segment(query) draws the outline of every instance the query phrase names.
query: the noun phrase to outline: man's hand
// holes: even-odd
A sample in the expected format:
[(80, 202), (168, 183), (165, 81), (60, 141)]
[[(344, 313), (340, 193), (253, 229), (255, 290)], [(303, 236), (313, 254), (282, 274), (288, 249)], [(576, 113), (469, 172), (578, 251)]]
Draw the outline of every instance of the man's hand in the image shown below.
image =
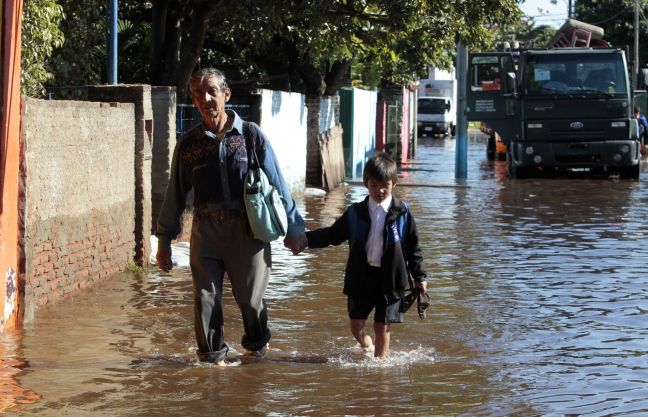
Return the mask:
[(156, 258), (158, 266), (161, 270), (165, 272), (169, 272), (173, 268), (172, 259), (172, 250), (169, 248), (158, 247), (157, 253), (156, 254)]
[(425, 293), (427, 292), (427, 282), (425, 281), (421, 281), (423, 282), (416, 283), (416, 287), (422, 288), (421, 289), (424, 294)]
[(285, 237), (284, 242), (284, 246), (290, 249), (295, 256), (307, 248), (308, 242), (305, 233), (300, 234), (302, 235), (293, 236), (289, 236)]

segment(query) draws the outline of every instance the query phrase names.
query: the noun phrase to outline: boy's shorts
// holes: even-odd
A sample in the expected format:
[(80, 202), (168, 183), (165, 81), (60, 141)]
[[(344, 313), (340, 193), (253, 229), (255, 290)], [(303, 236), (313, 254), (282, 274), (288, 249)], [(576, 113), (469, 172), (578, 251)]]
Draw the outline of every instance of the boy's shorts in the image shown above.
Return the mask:
[(375, 322), (387, 324), (392, 323), (402, 323), (403, 319), (403, 313), (400, 312), (400, 300), (391, 304), (387, 304), (386, 300), (382, 298), (368, 296), (364, 297), (348, 296), (347, 301), (349, 318), (357, 320), (366, 320), (373, 308), (375, 308), (374, 319)]

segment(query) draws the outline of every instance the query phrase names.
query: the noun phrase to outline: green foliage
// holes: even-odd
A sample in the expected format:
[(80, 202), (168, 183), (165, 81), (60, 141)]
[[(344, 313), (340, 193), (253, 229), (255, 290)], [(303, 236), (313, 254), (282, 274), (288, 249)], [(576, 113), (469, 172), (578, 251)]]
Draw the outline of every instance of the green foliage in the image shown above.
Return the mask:
[[(181, 93), (188, 80), (188, 75), (195, 66), (214, 66), (225, 70), (234, 85), (264, 86), (315, 95), (333, 91), (349, 74), (350, 62), (352, 75), (363, 86), (376, 86), (385, 82), (408, 84), (425, 75), (429, 65), (449, 69), (454, 59), (456, 39), (460, 39), (471, 48), (483, 48), (492, 44), (498, 26), (511, 24), (520, 18), (516, 0), (391, 0), (312, 0), (307, 2), (290, 0), (239, 0), (235, 2), (220, 0), (159, 0), (155, 1), (121, 0), (119, 6), (120, 17), (119, 48), (119, 82), (146, 82), (156, 85), (175, 85)], [(50, 81), (52, 86), (86, 85), (105, 81), (106, 45), (105, 0), (60, 0), (67, 18), (61, 25), (67, 42), (53, 54), (56, 80)]]
[(224, 24), (213, 25), (203, 55), (203, 64), (213, 64), (234, 72), (238, 78), (271, 76), (278, 73), (289, 74), (294, 71), (303, 78), (308, 67), (325, 73), (336, 62), (353, 61), (353, 77), (364, 85), (374, 85), (384, 81), (408, 84), (425, 75), (429, 65), (445, 68), (451, 67), (454, 58), (456, 38), (461, 39), (471, 47), (485, 47), (491, 44), (494, 37), (493, 27), (518, 20), (520, 13), (515, 0), (439, 1), (411, 0), (369, 0), (362, 2), (334, 0), (320, 0), (307, 2), (279, 1), (268, 2), (238, 1), (241, 11), (230, 9), (226, 15)]
[(106, 0), (59, 0), (65, 13), (65, 19), (60, 24), (60, 28), (65, 35), (65, 42), (56, 49), (52, 56), (52, 66), (55, 77), (47, 85), (56, 97), (74, 97), (76, 92), (83, 86), (106, 82)]
[[(581, 21), (599, 26), (603, 28), (605, 32), (605, 39), (609, 41), (613, 46), (621, 47), (628, 46), (632, 52), (634, 41), (634, 8), (635, 0), (580, 0), (575, 3), (575, 18)], [(640, 0), (640, 32), (639, 43), (640, 61), (644, 66), (648, 59), (648, 49), (644, 46), (648, 40), (648, 14), (646, 14), (648, 6), (648, 0)]]
[(53, 77), (50, 67), (50, 57), (54, 48), (62, 45), (64, 37), (58, 26), (64, 16), (62, 7), (54, 0), (26, 0), (24, 4), (22, 21), (21, 72), (21, 94), (33, 97), (41, 97), (45, 94), (44, 83)]
[(537, 47), (541, 48), (546, 46), (556, 33), (556, 29), (547, 25), (542, 25), (536, 26), (534, 20), (532, 19), (521, 19), (511, 24), (502, 26), (498, 28), (494, 41), (496, 46), (504, 42), (508, 42), (512, 44), (517, 41), (521, 47)]
[(149, 83), (148, 74), (148, 58), (150, 53), (151, 41), (151, 25), (147, 22), (142, 22), (138, 24), (128, 20), (118, 20), (118, 77), (120, 82), (132, 84), (137, 83)]

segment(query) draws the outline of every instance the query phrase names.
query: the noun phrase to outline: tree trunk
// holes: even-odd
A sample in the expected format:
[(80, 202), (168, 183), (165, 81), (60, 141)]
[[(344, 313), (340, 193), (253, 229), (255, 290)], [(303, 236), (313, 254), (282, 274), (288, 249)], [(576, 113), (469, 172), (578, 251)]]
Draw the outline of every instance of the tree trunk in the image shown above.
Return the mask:
[(209, 20), (223, 4), (223, 1), (206, 0), (201, 2), (195, 0), (189, 30), (188, 42), (183, 42), (188, 39), (183, 38), (180, 59), (174, 73), (174, 84), (177, 90), (177, 97), (180, 98), (184, 97), (190, 76), (199, 60), (203, 48)]
[(325, 87), (324, 95), (329, 96), (335, 95), (338, 90), (342, 87), (350, 85), (349, 74), (351, 63), (350, 59), (345, 61), (335, 61), (332, 67), (328, 72), (325, 77), (326, 89)]
[(162, 78), (164, 66), (163, 59), (166, 41), (166, 30), (168, 6), (168, 0), (159, 0), (153, 1), (152, 16), (152, 23), (151, 28), (152, 34), (151, 53), (149, 61), (149, 73), (152, 85), (162, 85)]

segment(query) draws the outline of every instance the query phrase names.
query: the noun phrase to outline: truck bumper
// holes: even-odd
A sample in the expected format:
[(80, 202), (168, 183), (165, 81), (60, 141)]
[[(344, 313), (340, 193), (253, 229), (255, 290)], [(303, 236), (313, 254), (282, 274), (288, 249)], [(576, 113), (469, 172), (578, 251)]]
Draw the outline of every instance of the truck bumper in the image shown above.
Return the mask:
[(451, 130), (451, 124), (448, 122), (417, 122), (417, 128), (419, 135), (422, 134), (449, 134)]
[(554, 168), (562, 169), (577, 168), (590, 168), (627, 167), (637, 165), (641, 158), (639, 141), (633, 140), (611, 140), (607, 141), (583, 142), (570, 143), (566, 142), (557, 143), (547, 142), (516, 142), (511, 144), (511, 149), (514, 165), (521, 167)]

